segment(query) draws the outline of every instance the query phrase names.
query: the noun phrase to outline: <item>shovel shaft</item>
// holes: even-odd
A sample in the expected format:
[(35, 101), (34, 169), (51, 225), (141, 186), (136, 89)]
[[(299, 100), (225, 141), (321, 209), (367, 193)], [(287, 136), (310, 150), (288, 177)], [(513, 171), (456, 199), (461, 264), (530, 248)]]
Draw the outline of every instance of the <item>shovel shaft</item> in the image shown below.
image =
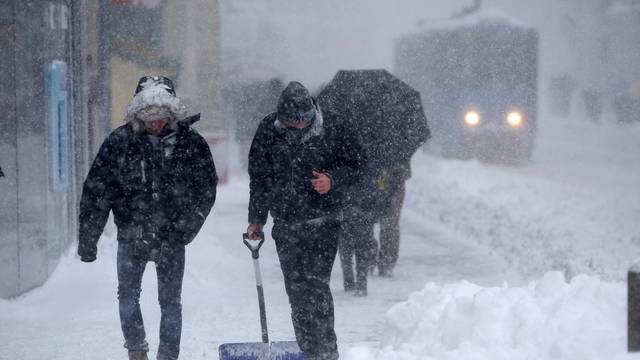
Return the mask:
[(262, 279), (260, 268), (259, 259), (259, 250), (264, 242), (264, 233), (261, 234), (261, 239), (258, 244), (254, 246), (248, 237), (248, 233), (243, 233), (243, 241), (246, 246), (251, 250), (252, 254), (258, 297), (260, 316), (262, 339), (263, 343), (269, 343), (267, 323), (266, 318), (266, 312)]
[(266, 317), (266, 312), (262, 279), (259, 262), (259, 258), (254, 258), (254, 270), (255, 274), (258, 297), (260, 316), (261, 329), (262, 333), (262, 341), (265, 343), (269, 343), (268, 332)]

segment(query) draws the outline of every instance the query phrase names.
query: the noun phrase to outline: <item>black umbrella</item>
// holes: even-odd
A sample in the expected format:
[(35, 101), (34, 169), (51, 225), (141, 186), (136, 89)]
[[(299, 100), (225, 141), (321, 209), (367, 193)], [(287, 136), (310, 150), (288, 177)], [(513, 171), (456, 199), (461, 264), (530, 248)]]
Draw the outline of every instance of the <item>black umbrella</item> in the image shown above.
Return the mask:
[(409, 160), (414, 153), (430, 136), (430, 132), (422, 105), (420, 93), (384, 69), (378, 70), (340, 70), (318, 95), (318, 102), (328, 126), (341, 122), (346, 122), (355, 128), (370, 163), (375, 166), (386, 166)]

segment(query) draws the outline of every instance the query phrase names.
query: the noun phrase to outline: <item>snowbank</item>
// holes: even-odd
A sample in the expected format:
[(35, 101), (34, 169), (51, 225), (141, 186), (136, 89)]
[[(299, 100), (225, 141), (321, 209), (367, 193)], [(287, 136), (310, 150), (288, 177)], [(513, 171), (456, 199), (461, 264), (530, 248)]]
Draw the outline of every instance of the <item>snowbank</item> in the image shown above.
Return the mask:
[(583, 274), (566, 283), (561, 272), (548, 272), (541, 280), (532, 282), (527, 287), (481, 287), (464, 281), (442, 286), (429, 282), (423, 290), (410, 295), (407, 301), (395, 305), (387, 312), (388, 340), (380, 350), (363, 347), (355, 347), (348, 350), (345, 359), (349, 360), (368, 359), (400, 360), (459, 359), (489, 360), (548, 359), (624, 359), (631, 358), (626, 352), (626, 291), (623, 283), (609, 283)]

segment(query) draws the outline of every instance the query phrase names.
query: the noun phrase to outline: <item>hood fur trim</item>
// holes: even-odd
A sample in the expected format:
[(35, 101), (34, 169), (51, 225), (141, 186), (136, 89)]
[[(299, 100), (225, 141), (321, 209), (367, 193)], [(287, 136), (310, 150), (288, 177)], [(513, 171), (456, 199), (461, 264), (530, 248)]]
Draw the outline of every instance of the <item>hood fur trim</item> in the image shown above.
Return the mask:
[(169, 112), (170, 116), (168, 126), (174, 129), (177, 127), (177, 122), (184, 120), (187, 114), (186, 107), (179, 98), (174, 96), (161, 86), (154, 86), (146, 88), (135, 95), (128, 106), (124, 121), (131, 124), (136, 132), (144, 128), (142, 121), (138, 117), (139, 111), (154, 107), (161, 108)]

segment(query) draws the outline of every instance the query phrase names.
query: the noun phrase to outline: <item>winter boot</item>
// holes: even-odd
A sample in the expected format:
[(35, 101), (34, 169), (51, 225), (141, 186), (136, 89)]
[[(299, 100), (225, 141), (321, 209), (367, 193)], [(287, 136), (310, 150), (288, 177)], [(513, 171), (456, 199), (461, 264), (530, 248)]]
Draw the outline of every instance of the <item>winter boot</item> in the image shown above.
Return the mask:
[(147, 356), (147, 352), (141, 351), (133, 351), (128, 353), (129, 357), (129, 360), (149, 360)]

